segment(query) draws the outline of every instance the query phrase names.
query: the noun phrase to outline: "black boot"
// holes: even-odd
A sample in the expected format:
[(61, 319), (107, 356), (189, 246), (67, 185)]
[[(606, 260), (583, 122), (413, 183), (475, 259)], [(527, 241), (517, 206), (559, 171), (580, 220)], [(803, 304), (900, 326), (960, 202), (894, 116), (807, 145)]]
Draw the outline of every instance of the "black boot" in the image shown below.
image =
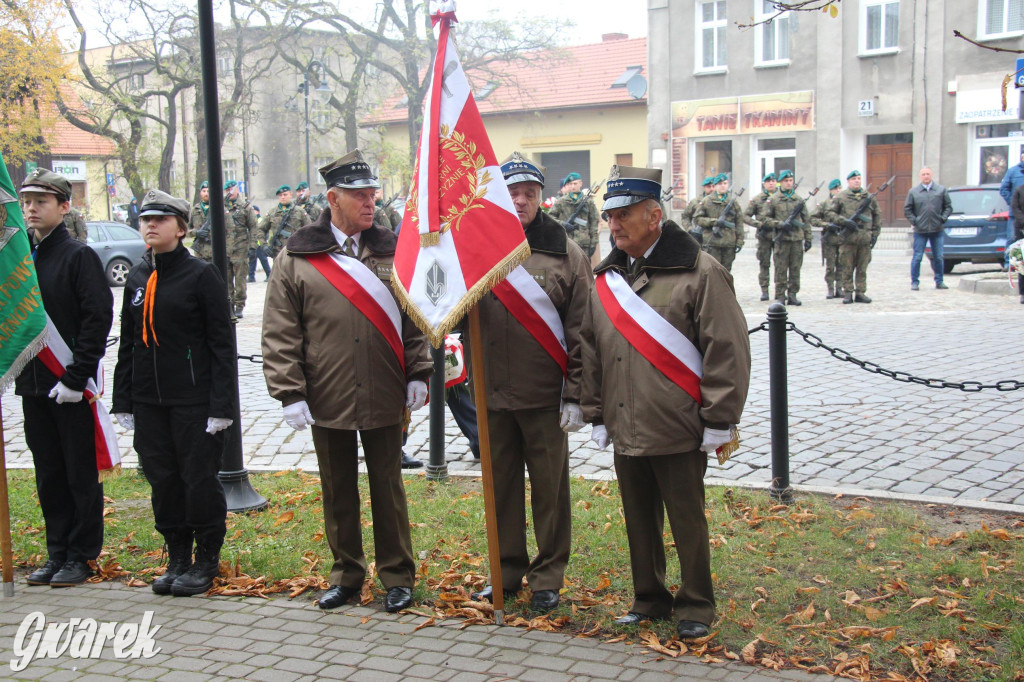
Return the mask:
[(763, 289), (761, 295), (760, 300), (763, 301), (768, 301), (769, 299), (769, 294), (767, 289)]
[(828, 300), (840, 297), (837, 290), (835, 287), (829, 286), (827, 290), (826, 299)]
[(213, 586), (213, 579), (219, 575), (219, 550), (212, 551), (197, 543), (194, 562), (187, 572), (179, 576), (171, 586), (171, 591), (174, 596), (187, 596), (205, 593)]
[(190, 535), (187, 539), (175, 538), (168, 538), (167, 547), (169, 560), (164, 574), (152, 582), (152, 591), (157, 594), (164, 595), (171, 594), (173, 585), (178, 578), (188, 572), (192, 565), (192, 539)]

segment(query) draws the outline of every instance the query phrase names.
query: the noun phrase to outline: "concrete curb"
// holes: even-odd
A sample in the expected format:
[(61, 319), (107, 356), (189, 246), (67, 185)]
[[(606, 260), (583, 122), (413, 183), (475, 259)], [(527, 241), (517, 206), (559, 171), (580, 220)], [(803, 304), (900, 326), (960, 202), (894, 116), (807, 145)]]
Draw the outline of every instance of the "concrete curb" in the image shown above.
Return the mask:
[(1004, 273), (987, 273), (966, 275), (960, 277), (958, 288), (963, 291), (979, 294), (994, 295), (1018, 295), (1017, 286), (1017, 278)]

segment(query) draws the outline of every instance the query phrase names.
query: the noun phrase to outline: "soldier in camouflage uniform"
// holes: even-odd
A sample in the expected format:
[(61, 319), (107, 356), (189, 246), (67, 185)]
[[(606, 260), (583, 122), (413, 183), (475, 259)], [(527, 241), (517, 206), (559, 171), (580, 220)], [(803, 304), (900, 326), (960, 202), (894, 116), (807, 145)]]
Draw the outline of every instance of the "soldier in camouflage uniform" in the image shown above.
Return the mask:
[(702, 184), (702, 194), (691, 199), (683, 211), (680, 217), (680, 225), (685, 230), (696, 236), (701, 232), (698, 227), (696, 230), (693, 224), (693, 215), (697, 207), (702, 200), (713, 191), (713, 176), (704, 177)]
[(777, 180), (774, 173), (769, 173), (762, 179), (762, 191), (751, 199), (747, 207), (743, 212), (744, 223), (750, 225), (756, 229), (757, 250), (756, 255), (759, 265), (758, 283), (761, 289), (761, 301), (769, 301), (770, 269), (773, 251), (773, 244), (774, 234), (771, 229), (763, 225), (761, 221), (769, 198), (775, 193), (777, 186)]
[(319, 217), (323, 210), (317, 203), (311, 200), (310, 194), (311, 192), (308, 183), (302, 181), (296, 187), (296, 198), (295, 203), (304, 210), (310, 222), (315, 222)]
[(847, 188), (841, 192), (831, 201), (827, 216), (829, 220), (840, 226), (842, 240), (839, 251), (839, 261), (843, 292), (843, 303), (870, 303), (871, 299), (866, 296), (867, 280), (866, 270), (871, 260), (871, 252), (881, 232), (880, 210), (877, 201), (871, 196), (868, 209), (863, 212), (855, 222), (850, 218), (869, 195), (862, 187), (861, 173), (855, 169), (847, 177)]
[(258, 229), (256, 214), (249, 201), (240, 195), (237, 182), (232, 180), (225, 183), (225, 219), (227, 250), (227, 274), (225, 278), (230, 298), (233, 303), (235, 316), (241, 319), (246, 299), (246, 279), (248, 271), (249, 251), (255, 242), (254, 238)]
[(600, 214), (592, 199), (587, 195), (584, 205), (573, 220), (570, 226), (567, 222), (583, 198), (582, 191), (583, 180), (579, 173), (571, 172), (566, 177), (564, 182), (565, 192), (557, 201), (549, 212), (549, 216), (553, 218), (563, 225), (571, 238), (581, 247), (588, 258), (592, 257), (598, 246)]
[(821, 240), (822, 256), (825, 268), (825, 280), (827, 289), (826, 300), (840, 297), (841, 276), (837, 272), (840, 241), (838, 227), (833, 223), (829, 222), (826, 215), (832, 199), (838, 194), (841, 188), (841, 183), (839, 179), (833, 179), (829, 184), (829, 197), (819, 203), (810, 216), (810, 224), (821, 229), (822, 236)]
[(73, 208), (70, 208), (68, 213), (64, 217), (63, 221), (66, 228), (71, 237), (82, 243), (86, 243), (88, 233), (86, 224), (84, 219), (80, 212)]
[[(804, 253), (810, 249), (812, 244), (812, 232), (805, 203), (795, 192), (793, 172), (786, 169), (779, 174), (779, 191), (768, 200), (762, 214), (762, 224), (774, 233), (775, 298), (779, 301), (794, 306), (800, 306), (801, 302), (796, 295), (800, 288), (800, 271), (802, 266)], [(792, 214), (799, 208), (797, 215)]]
[(733, 196), (729, 188), (729, 180), (723, 172), (714, 178), (714, 191), (704, 198), (694, 212), (693, 221), (696, 226), (702, 229), (703, 248), (730, 272), (735, 256), (744, 246), (744, 231), (742, 221), (736, 218), (742, 218), (742, 207), (738, 200), (734, 202), (729, 216), (723, 215)]
[(292, 201), (292, 194), (287, 184), (278, 188), (277, 193), (279, 203), (260, 220), (258, 231), (267, 247), (267, 254), (274, 259), (280, 252), (288, 238), (301, 227), (312, 221), (301, 204)]
[(197, 257), (208, 262), (212, 262), (212, 242), (210, 234), (210, 224), (207, 218), (209, 207), (209, 182), (204, 180), (200, 187), (200, 201), (193, 205), (189, 223), (188, 237), (193, 239), (191, 247)]
[(384, 202), (383, 190), (379, 188), (375, 192), (374, 198), (375, 204), (374, 223), (392, 231), (396, 229), (401, 221), (401, 216), (393, 207), (389, 201), (386, 206)]

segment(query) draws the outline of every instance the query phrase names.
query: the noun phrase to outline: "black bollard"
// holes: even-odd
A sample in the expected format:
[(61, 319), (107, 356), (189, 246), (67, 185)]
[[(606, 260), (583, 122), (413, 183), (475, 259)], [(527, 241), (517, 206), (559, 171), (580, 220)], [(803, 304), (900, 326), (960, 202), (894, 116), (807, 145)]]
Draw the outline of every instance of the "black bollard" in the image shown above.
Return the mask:
[[(222, 170), (214, 29), (212, 0), (199, 0), (198, 6), (205, 123), (208, 160), (208, 180), (210, 184), (210, 212), (214, 263), (231, 289), (227, 269)], [(218, 476), (224, 488), (228, 511), (237, 512), (261, 510), (268, 505), (268, 501), (253, 489), (243, 462), (238, 384), (236, 379), (233, 389), (235, 410), (233, 423), (225, 432), (222, 468)], [(237, 340), (233, 323), (232, 330), (232, 353), (237, 356)]]
[(771, 451), (772, 457), (772, 482), (769, 488), (769, 494), (774, 499), (787, 504), (792, 500), (792, 490), (790, 486), (789, 463), (788, 414), (787, 327), (788, 312), (782, 303), (776, 302), (770, 305), (767, 315), (768, 319), (770, 382)]
[(429, 432), (429, 459), (426, 469), (426, 476), (428, 480), (442, 481), (447, 480), (448, 474), (445, 451), (445, 434), (444, 427), (446, 406), (445, 397), (445, 350), (443, 346), (439, 348), (431, 348), (431, 355), (433, 362), (433, 374), (430, 381)]

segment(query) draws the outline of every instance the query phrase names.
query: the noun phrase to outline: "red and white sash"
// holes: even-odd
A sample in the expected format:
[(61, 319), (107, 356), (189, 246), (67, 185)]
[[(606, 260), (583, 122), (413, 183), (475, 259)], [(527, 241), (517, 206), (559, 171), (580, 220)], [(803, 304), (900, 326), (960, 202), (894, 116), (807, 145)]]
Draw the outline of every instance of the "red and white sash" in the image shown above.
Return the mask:
[(402, 323), (400, 311), (388, 287), (358, 259), (332, 253), (320, 253), (308, 256), (307, 260), (348, 300), (364, 315), (382, 335), (394, 352), (400, 367), (405, 372), (404, 345), (402, 338)]
[(701, 401), (700, 381), (703, 374), (701, 353), (691, 341), (634, 292), (624, 278), (615, 271), (608, 270), (597, 276), (595, 285), (601, 304), (615, 327), (637, 351), (669, 379), (681, 388), (700, 405)]
[[(116, 435), (109, 412), (101, 399), (103, 395), (104, 375), (102, 364), (100, 364), (95, 379), (89, 378), (83, 391), (83, 396), (88, 402), (92, 412), (94, 424), (94, 439), (97, 469), (101, 481), (117, 472), (122, 461)], [(59, 378), (65, 374), (67, 365), (72, 362), (73, 354), (47, 314), (47, 344), (37, 356), (50, 372)]]
[(493, 287), (492, 291), (515, 318), (522, 324), (559, 366), (564, 376), (567, 375), (567, 347), (563, 324), (556, 308), (542, 288), (524, 267), (519, 266), (509, 274), (507, 278)]

